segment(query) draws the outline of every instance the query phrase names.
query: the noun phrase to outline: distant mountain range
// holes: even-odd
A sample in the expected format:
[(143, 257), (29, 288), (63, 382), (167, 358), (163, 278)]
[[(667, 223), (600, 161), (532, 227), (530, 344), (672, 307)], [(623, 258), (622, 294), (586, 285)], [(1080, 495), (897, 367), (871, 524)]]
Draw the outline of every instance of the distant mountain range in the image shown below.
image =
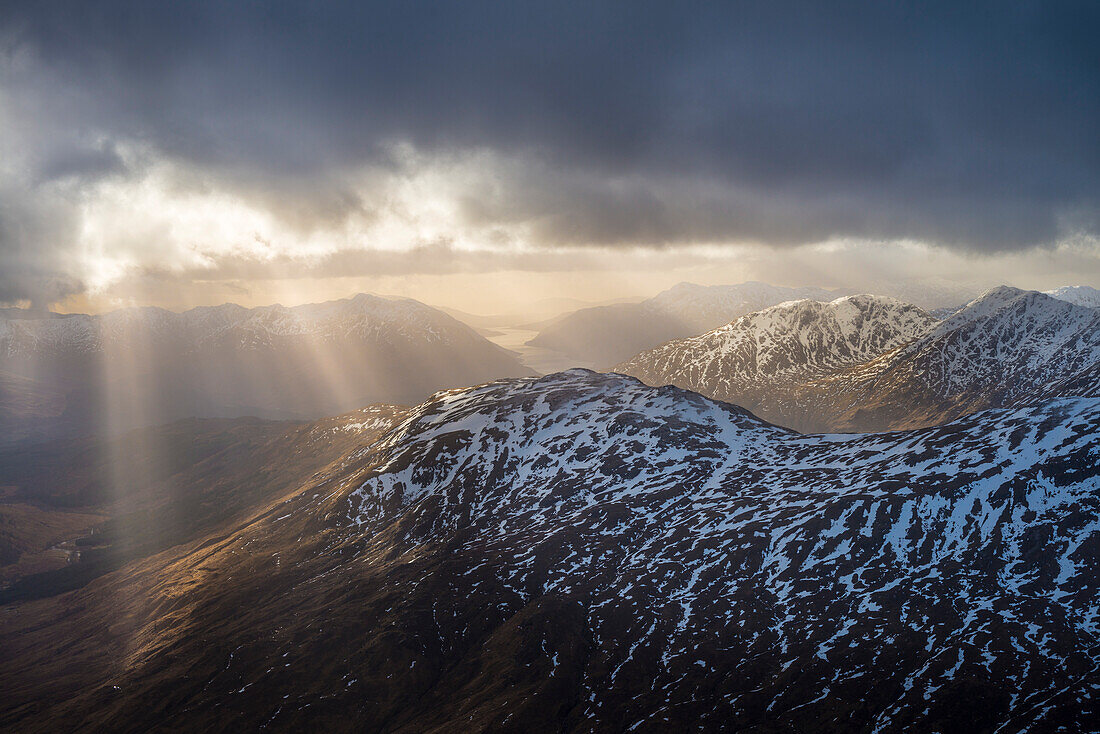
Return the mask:
[[(90, 729), (174, 730), (477, 731), (1096, 731), (1100, 726), (1100, 587), (1096, 530), (1100, 525), (1100, 399), (1056, 399), (1032, 406), (980, 412), (935, 429), (881, 435), (805, 436), (766, 423), (737, 407), (674, 388), (650, 388), (630, 377), (574, 371), (441, 393), (413, 410), (384, 409), (282, 432), (241, 427), (193, 428), (198, 453), (171, 477), (126, 491), (161, 514), (179, 536), (67, 594), (20, 602), (47, 580), (9, 590), (0, 624), (0, 727), (20, 732), (56, 731), (75, 721)], [(907, 328), (923, 328), (923, 313), (892, 303), (856, 302), (822, 307), (836, 353), (891, 335), (851, 324), (882, 307)], [(997, 293), (972, 306), (972, 320), (1052, 309), (1044, 295)], [(45, 468), (13, 475), (18, 498), (65, 496), (66, 485)], [(925, 335), (910, 344), (966, 346), (957, 326)], [(234, 481), (250, 482), (245, 495), (201, 477), (224, 462)], [(205, 511), (221, 494), (240, 497), (222, 523)], [(1007, 332), (993, 332), (981, 344), (1006, 344)]]
[(582, 361), (602, 366), (610, 366), (649, 348), (670, 340), (695, 335), (729, 322), (742, 315), (786, 301), (800, 299), (830, 301), (842, 294), (815, 287), (795, 288), (780, 287), (754, 281), (735, 285), (704, 286), (683, 282), (641, 303), (626, 303), (582, 309), (552, 320), (528, 344), (561, 352)]
[(232, 304), (177, 313), (155, 308), (126, 309), (98, 316), (0, 319), (0, 423), (12, 435), (48, 435), (90, 427), (150, 425), (188, 416), (320, 417), (379, 402), (415, 404), (439, 389), (476, 384), (496, 378), (534, 374), (519, 363), (514, 354), (495, 346), (456, 319), (413, 300), (359, 295), (352, 299), (294, 307), (274, 306), (248, 309)]
[[(804, 430), (873, 430), (931, 425), (982, 407), (1018, 404), (1024, 392), (1087, 389), (1090, 352), (1071, 358), (1072, 349), (1093, 343), (1087, 333), (1053, 358), (1027, 339), (1057, 339), (1062, 325), (1037, 326), (1043, 319), (1070, 319), (1064, 329), (1091, 329), (1091, 307), (1100, 301), (1100, 291), (1084, 286), (1055, 289), (1047, 300), (1085, 310), (1027, 308), (1017, 329), (1005, 313), (996, 325), (975, 304), (928, 313), (884, 297), (836, 298), (837, 294), (820, 288), (785, 288), (759, 283), (708, 287), (684, 283), (645, 301), (582, 309), (552, 320), (529, 344), (549, 355), (568, 354), (589, 364), (610, 366), (654, 384), (674, 384), (746, 406), (767, 419)], [(412, 300), (361, 295), (352, 299), (289, 308), (278, 306), (249, 309), (231, 304), (176, 313), (156, 308), (127, 309), (99, 316), (49, 314), (8, 308), (0, 314), (0, 443), (159, 423), (183, 417), (256, 415), (261, 417), (307, 419), (379, 402), (414, 404), (439, 389), (478, 384), (495, 378), (534, 374), (514, 352), (496, 346), (453, 317)], [(976, 317), (975, 333), (997, 330), (999, 354), (1046, 363), (1029, 377), (1021, 364), (1008, 365), (976, 354), (996, 346), (974, 337), (945, 351), (901, 352), (888, 367), (879, 357), (921, 337), (938, 338)], [(984, 377), (967, 382), (966, 365), (981, 365)], [(947, 382), (931, 377), (955, 369)], [(1024, 292), (1004, 288), (1010, 299)]]
[(1037, 396), (1090, 395), (1097, 389), (1091, 380), (1100, 357), (1100, 311), (1036, 292), (1004, 287), (991, 290), (941, 322), (917, 308), (872, 295), (841, 299), (825, 305), (805, 301), (782, 305), (753, 314), (698, 337), (674, 341), (640, 354), (613, 369), (655, 385), (672, 384), (747, 407), (765, 419), (806, 431), (873, 431), (934, 425), (979, 409), (1019, 405)]

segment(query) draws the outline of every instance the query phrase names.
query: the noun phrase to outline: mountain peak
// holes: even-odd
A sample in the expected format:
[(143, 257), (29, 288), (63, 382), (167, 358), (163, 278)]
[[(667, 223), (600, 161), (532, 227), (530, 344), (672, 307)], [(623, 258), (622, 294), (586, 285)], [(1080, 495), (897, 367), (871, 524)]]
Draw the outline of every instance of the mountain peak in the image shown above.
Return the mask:
[[(1070, 314), (1076, 312), (1080, 315), (1090, 318), (1089, 309), (1064, 299), (1059, 299), (1045, 293), (1003, 285), (988, 290), (976, 299), (943, 320), (935, 330), (935, 335), (942, 335), (959, 328), (969, 322), (988, 318), (999, 312), (1019, 307), (1023, 311), (1035, 314), (1036, 318), (1043, 320), (1058, 318), (1052, 314)], [(1018, 318), (1006, 314), (1007, 319)]]
[(1034, 293), (1037, 291), (1030, 291), (1003, 284), (988, 289), (971, 302), (971, 304), (988, 303), (1001, 303), (1009, 301), (1029, 293)]
[(682, 282), (640, 303), (577, 310), (549, 324), (527, 344), (556, 350), (585, 362), (602, 366), (613, 365), (670, 340), (697, 335), (729, 323), (742, 315), (793, 299), (834, 300), (838, 293), (814, 287), (792, 288), (751, 281), (734, 285), (700, 285), (688, 282)]

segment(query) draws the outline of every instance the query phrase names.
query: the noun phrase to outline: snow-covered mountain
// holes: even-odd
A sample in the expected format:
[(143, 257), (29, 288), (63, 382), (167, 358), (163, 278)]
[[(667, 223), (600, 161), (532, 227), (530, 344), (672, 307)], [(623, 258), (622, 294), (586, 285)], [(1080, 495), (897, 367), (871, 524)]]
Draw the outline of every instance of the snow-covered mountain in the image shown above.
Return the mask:
[(800, 412), (789, 410), (798, 403), (803, 383), (866, 361), (928, 333), (938, 322), (933, 316), (914, 306), (880, 296), (860, 295), (841, 298), (828, 303), (809, 300), (792, 301), (740, 317), (733, 322), (699, 336), (673, 341), (642, 353), (612, 369), (616, 372), (632, 375), (651, 385), (671, 384), (745, 407), (763, 418), (786, 426), (797, 421)]
[[(877, 435), (801, 435), (763, 422), (739, 408), (672, 387), (652, 389), (629, 377), (576, 371), (443, 393), (403, 415), (380, 437), (368, 430), (361, 447), (241, 524), (107, 576), (55, 605), (18, 606), (0, 625), (0, 644), (21, 653), (0, 659), (0, 682), (10, 694), (0, 706), (0, 725), (34, 732), (68, 719), (96, 725), (125, 720), (135, 728), (328, 730), (476, 731), (1095, 731), (1100, 725), (1100, 576), (1100, 400), (1064, 399), (1030, 407), (977, 413), (941, 428)], [(45, 659), (70, 671), (70, 678), (34, 680), (24, 668)], [(119, 624), (94, 624), (108, 613)]]
[(858, 321), (838, 321), (827, 306), (785, 305), (754, 314), (701, 337), (671, 343), (641, 354), (614, 369), (655, 385), (674, 384), (742, 405), (768, 420), (808, 432), (889, 430), (934, 425), (978, 409), (1017, 405), (1036, 398), (1094, 394), (1095, 367), (1100, 361), (1100, 312), (1039, 293), (1001, 286), (991, 290), (941, 321), (914, 307), (875, 297), (858, 297), (866, 305)]
[[(1100, 290), (1087, 286), (1064, 286), (1052, 290), (1044, 291), (1045, 294), (1057, 299), (1083, 306), (1095, 308), (1100, 307)], [(937, 308), (929, 312), (938, 318), (945, 319), (963, 309), (967, 306), (969, 302), (959, 305)]]
[(628, 303), (582, 309), (566, 315), (544, 326), (538, 335), (529, 341), (530, 345), (556, 350), (588, 363), (609, 366), (670, 340), (695, 335), (727, 323), (742, 315), (786, 301), (801, 299), (831, 301), (841, 294), (815, 287), (787, 288), (752, 281), (736, 285), (703, 286), (684, 282), (640, 303)]
[(1089, 394), (1084, 382), (1100, 361), (1100, 311), (1034, 292), (1002, 286), (991, 290), (939, 324), (925, 336), (879, 358), (813, 383), (811, 388), (819, 405), (831, 405), (833, 427), (867, 430), (936, 424), (979, 409), (1018, 405), (1042, 396)]
[(415, 403), (439, 389), (480, 383), (501, 377), (532, 374), (512, 354), (492, 344), (465, 325), (435, 309), (410, 299), (389, 299), (362, 294), (350, 299), (295, 307), (273, 306), (249, 309), (234, 304), (197, 308), (179, 314), (158, 308), (130, 308), (98, 316), (78, 315), (64, 318), (0, 320), (0, 371), (70, 393), (66, 423), (109, 419), (122, 426), (148, 424), (188, 415), (246, 415), (319, 417), (376, 402)]
[(1095, 308), (1100, 307), (1100, 290), (1092, 287), (1091, 286), (1065, 286), (1053, 290), (1045, 291), (1046, 295), (1078, 305)]

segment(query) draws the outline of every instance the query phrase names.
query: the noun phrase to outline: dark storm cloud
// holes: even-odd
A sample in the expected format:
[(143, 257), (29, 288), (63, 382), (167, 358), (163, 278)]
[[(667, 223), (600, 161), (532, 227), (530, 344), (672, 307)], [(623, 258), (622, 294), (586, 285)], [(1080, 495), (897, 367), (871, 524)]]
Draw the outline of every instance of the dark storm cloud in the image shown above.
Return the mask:
[[(978, 251), (1044, 246), (1071, 234), (1097, 235), (1100, 176), (1100, 4), (1083, 2), (983, 3), (489, 3), (39, 2), (4, 5), (0, 18), (11, 63), (14, 94), (35, 90), (45, 123), (61, 129), (58, 153), (42, 142), (40, 179), (81, 171), (104, 174), (121, 170), (109, 157), (116, 142), (136, 141), (247, 196), (293, 212), (302, 227), (385, 206), (346, 186), (343, 172), (362, 164), (396, 168), (389, 145), (407, 142), (424, 155), (483, 148), (515, 161), (493, 201), (469, 200), (465, 213), (483, 222), (527, 222), (540, 243), (640, 244), (745, 240), (787, 244), (844, 236), (883, 239), (911, 238)], [(87, 158), (64, 153), (65, 135), (100, 141)]]

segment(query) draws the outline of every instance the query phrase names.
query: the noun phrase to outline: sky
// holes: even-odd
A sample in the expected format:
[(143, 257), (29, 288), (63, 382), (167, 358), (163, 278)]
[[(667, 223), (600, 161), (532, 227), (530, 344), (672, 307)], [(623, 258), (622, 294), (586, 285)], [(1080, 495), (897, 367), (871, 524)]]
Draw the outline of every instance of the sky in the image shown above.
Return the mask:
[(751, 280), (880, 291), (887, 282), (934, 287), (1100, 285), (1100, 4), (1092, 2), (674, 2), (194, 2), (0, 1), (0, 302), (79, 311), (146, 303), (176, 308), (232, 301), (250, 305), (326, 300), (364, 291), (401, 295), (481, 313), (501, 312), (555, 296), (593, 301), (647, 295), (684, 279), (710, 284)]

